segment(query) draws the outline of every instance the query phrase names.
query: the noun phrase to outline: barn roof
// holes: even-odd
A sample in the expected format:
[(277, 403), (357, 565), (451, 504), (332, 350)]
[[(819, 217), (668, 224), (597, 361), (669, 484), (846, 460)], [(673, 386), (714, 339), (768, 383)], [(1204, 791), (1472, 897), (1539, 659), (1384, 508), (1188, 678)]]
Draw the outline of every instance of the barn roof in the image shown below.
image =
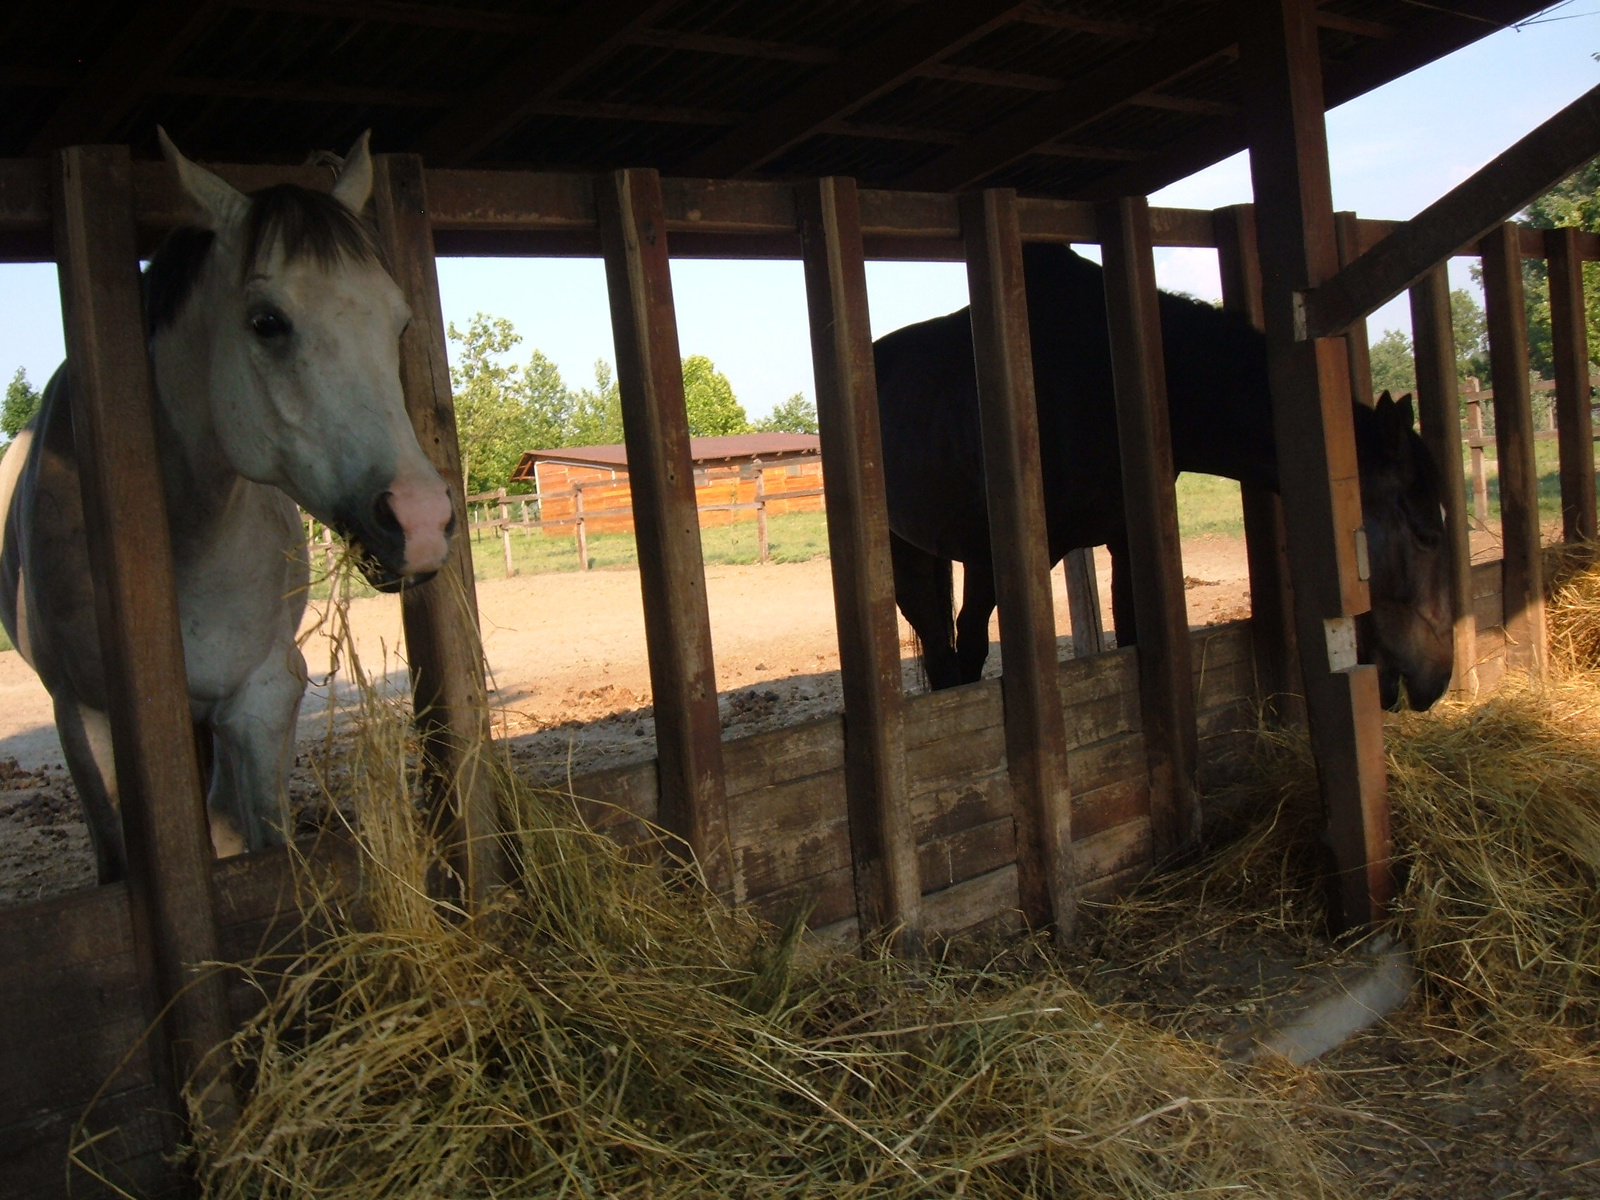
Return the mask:
[[(820, 440), (817, 435), (782, 433), (753, 433), (748, 434), (690, 438), (690, 458), (697, 467), (709, 467), (750, 461), (759, 458), (768, 463), (820, 455)], [(627, 470), (626, 447), (622, 443), (528, 451), (523, 454), (512, 476), (512, 481), (533, 480), (536, 465), (541, 462)]]
[[(646, 165), (679, 176), (789, 178), (843, 173), (872, 186), (948, 192), (982, 182), (1060, 198), (1145, 193), (1245, 147), (1246, 117), (1232, 6), (1207, 0), (291, 0), (59, 0), (8, 5), (0, 24), (0, 156), (34, 156), (71, 143), (126, 142), (154, 157), (154, 126), (160, 121), (191, 156), (238, 162), (299, 162), (312, 147), (342, 150), (370, 125), (376, 150), (419, 150), (430, 164), (590, 170)], [(1318, 19), (1327, 104), (1338, 104), (1536, 11), (1541, 0), (1330, 0)]]

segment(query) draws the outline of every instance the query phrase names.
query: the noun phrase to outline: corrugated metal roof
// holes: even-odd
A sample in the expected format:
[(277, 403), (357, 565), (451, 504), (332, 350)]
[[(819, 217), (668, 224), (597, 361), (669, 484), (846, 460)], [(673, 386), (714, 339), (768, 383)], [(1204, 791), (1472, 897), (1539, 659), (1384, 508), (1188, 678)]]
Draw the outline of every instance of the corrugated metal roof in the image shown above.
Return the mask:
[[(775, 461), (820, 455), (820, 440), (817, 435), (782, 433), (753, 433), (749, 434), (690, 438), (691, 459), (697, 467), (754, 460)], [(512, 477), (513, 482), (533, 479), (535, 466), (541, 462), (627, 470), (626, 446), (622, 444), (613, 444), (525, 451)]]

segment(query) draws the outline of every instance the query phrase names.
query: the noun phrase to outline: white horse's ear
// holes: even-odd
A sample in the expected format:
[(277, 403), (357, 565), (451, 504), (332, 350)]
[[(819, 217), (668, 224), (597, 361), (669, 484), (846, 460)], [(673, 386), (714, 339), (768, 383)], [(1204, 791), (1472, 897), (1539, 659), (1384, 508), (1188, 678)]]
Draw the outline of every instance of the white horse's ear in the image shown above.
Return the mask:
[(330, 193), (353, 213), (359, 215), (367, 204), (373, 185), (373, 168), (368, 145), (371, 129), (361, 134), (348, 154)]
[(176, 170), (184, 192), (205, 216), (211, 229), (219, 231), (233, 227), (242, 222), (250, 204), (245, 195), (214, 174), (188, 160), (175, 146), (163, 128), (157, 126), (157, 134), (164, 155)]

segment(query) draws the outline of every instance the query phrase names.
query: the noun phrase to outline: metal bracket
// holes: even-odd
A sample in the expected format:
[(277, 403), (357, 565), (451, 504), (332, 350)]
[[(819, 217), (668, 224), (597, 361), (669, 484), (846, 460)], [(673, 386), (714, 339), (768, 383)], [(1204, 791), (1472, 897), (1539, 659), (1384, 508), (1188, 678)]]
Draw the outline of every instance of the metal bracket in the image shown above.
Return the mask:
[(1342, 616), (1335, 618), (1329, 618), (1324, 621), (1326, 646), (1330, 673), (1351, 670), (1358, 664), (1354, 617)]

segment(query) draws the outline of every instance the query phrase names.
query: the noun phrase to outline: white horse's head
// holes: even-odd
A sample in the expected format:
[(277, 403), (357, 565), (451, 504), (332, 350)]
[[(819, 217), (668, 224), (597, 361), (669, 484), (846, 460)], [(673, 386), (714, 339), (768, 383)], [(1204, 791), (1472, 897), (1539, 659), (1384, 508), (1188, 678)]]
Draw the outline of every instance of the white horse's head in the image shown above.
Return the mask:
[(214, 444), (234, 471), (248, 479), (277, 487), (360, 548), (369, 580), (388, 591), (430, 575), (445, 564), (454, 520), (448, 489), (419, 446), (404, 404), (399, 374), (399, 340), (411, 317), (401, 292), (383, 266), (360, 216), (372, 188), (372, 165), (364, 133), (347, 158), (329, 195), (286, 184), (247, 195), (182, 156), (162, 131), (161, 145), (200, 216), (200, 226), (176, 234), (170, 261), (152, 261), (149, 307), (153, 338), (167, 325), (180, 337), (185, 371), (204, 373), (193, 381), (208, 397)]

